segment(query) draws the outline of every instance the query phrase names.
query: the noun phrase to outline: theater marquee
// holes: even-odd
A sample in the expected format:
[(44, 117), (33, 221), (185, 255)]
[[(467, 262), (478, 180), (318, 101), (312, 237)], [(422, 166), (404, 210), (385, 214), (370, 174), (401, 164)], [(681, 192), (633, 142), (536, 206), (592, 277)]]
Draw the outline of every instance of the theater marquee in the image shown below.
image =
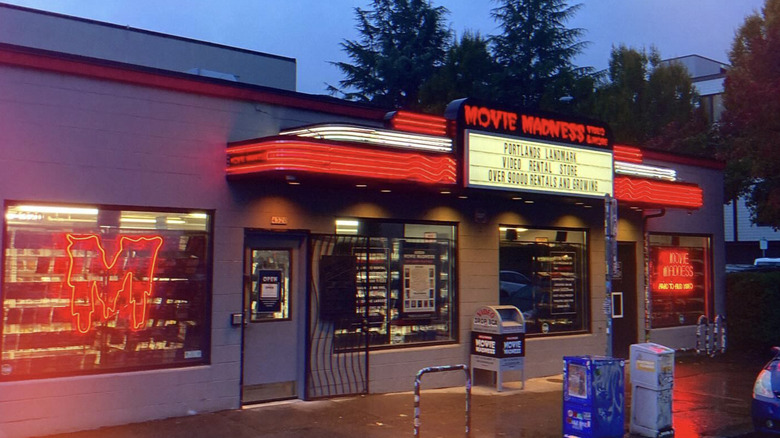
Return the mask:
[(609, 151), (582, 148), (494, 134), (489, 134), (467, 130), (464, 135), (466, 158), (466, 186), (521, 191), (533, 191), (593, 197), (602, 197), (607, 194), (612, 195), (612, 186), (613, 180), (612, 155)]

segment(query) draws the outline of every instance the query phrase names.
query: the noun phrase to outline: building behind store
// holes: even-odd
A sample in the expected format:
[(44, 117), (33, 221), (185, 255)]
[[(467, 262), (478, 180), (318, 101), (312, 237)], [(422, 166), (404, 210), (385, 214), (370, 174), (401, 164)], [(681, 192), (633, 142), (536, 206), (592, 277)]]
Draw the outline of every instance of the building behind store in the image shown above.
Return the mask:
[[(411, 390), (416, 371), (428, 366), (468, 363), (473, 313), (483, 306), (516, 305), (526, 317), (525, 378), (560, 374), (562, 355), (605, 354), (626, 357), (629, 343), (652, 341), (680, 349), (694, 347), (697, 317), (724, 312), (722, 163), (611, 144), (608, 127), (600, 122), (533, 113), (466, 99), (452, 103), (444, 115), (421, 115), (295, 92), (295, 60), (0, 4), (0, 48), (0, 114), (3, 217), (2, 326), (0, 330), (0, 428), (7, 437), (32, 436), (240, 407), (244, 404), (289, 398), (310, 399)], [(617, 199), (616, 259), (611, 287), (607, 287), (607, 204)], [(463, 377), (440, 374), (425, 382), (433, 386), (457, 386)], [(489, 382), (491, 375), (478, 373), (478, 383)]]

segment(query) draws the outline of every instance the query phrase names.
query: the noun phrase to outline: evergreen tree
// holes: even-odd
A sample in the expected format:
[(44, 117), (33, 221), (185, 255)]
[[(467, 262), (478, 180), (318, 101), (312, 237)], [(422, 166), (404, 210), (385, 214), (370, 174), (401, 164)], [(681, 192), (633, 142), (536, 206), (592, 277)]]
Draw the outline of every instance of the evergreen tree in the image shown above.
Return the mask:
[(493, 81), (498, 71), (489, 51), (488, 41), (477, 33), (466, 32), (459, 41), (452, 45), (448, 51), (444, 64), (430, 80), (422, 87), (420, 95), (422, 105), (426, 111), (439, 114), (443, 112), (449, 102), (460, 98), (469, 97), (489, 101), (493, 99)]
[(568, 6), (566, 0), (497, 0), (498, 6), (491, 11), (501, 29), (501, 34), (492, 37), (492, 53), (502, 72), (495, 84), (500, 93), (498, 99), (507, 104), (535, 108), (548, 108), (556, 104), (561, 97), (571, 96), (578, 79), (592, 72), (592, 68), (578, 68), (573, 65), (573, 60), (584, 48), (586, 43), (579, 40), (585, 30), (577, 28), (569, 29), (565, 24), (582, 5)]
[(442, 7), (434, 7), (428, 0), (372, 0), (370, 9), (355, 8), (360, 41), (345, 40), (341, 45), (353, 63), (341, 62), (334, 63), (346, 76), (340, 83), (341, 88), (328, 87), (333, 94), (341, 94), (347, 99), (373, 103), (390, 108), (403, 108), (416, 109), (421, 106), (419, 95), (421, 86), (429, 80), (443, 63), (451, 40), (451, 33), (444, 20), (448, 11)]

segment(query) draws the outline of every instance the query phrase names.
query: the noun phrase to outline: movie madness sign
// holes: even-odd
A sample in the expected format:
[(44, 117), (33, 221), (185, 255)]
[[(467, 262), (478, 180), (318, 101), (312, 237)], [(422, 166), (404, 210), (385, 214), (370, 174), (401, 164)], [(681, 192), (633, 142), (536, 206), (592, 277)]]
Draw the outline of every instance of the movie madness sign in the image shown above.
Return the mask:
[(464, 184), (469, 187), (522, 191), (540, 192), (591, 197), (602, 197), (613, 192), (613, 163), (608, 131), (606, 125), (575, 120), (563, 120), (545, 115), (540, 115), (495, 108), (473, 103), (467, 100), (461, 102), (457, 110), (459, 125), (464, 128), (463, 135), (464, 154), (466, 162)]

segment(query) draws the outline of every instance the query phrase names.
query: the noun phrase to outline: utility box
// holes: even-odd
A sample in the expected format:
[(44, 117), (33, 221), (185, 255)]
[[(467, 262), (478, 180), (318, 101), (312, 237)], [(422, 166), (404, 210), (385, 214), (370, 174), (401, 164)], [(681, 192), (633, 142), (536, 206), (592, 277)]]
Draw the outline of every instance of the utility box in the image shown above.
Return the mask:
[(660, 438), (674, 437), (674, 431), (672, 423), (672, 403), (674, 375), (674, 350), (658, 344), (651, 343), (631, 344), (629, 357), (631, 365), (630, 375), (632, 388), (631, 416), (629, 429), (631, 433), (647, 437)]
[(502, 389), (503, 378), (502, 374), (504, 371), (517, 370), (521, 371), (521, 381), (524, 389), (525, 326), (525, 321), (523, 315), (515, 306), (485, 306), (478, 308), (474, 315), (472, 325), (470, 360), (473, 380), (473, 373), (476, 368), (492, 371), (496, 373), (496, 388), (499, 393)]
[(569, 438), (620, 438), (624, 437), (625, 421), (625, 410), (624, 360), (615, 358), (596, 356), (564, 356), (563, 385), (563, 436)]

